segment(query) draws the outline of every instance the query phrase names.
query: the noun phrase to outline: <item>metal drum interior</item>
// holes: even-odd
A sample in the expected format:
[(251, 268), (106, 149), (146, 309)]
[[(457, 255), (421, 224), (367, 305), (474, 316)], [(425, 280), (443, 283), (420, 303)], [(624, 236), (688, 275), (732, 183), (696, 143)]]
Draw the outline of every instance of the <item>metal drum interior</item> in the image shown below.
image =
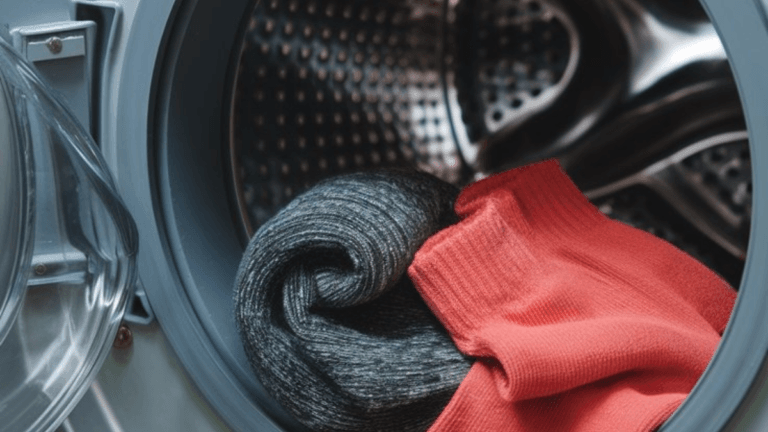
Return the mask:
[(258, 1), (246, 19), (232, 87), (227, 146), (232, 207), (239, 218), (244, 239), (293, 197), (322, 178), (346, 172), (389, 166), (410, 166), (459, 185), (516, 166), (555, 156), (598, 207), (610, 216), (659, 236), (697, 257), (738, 287), (749, 237), (752, 191), (749, 147), (740, 102), (723, 47), (698, 2), (671, 5), (655, 0), (636, 0), (561, 2), (554, 0), (450, 0), (443, 2), (400, 0), (372, 3), (354, 0)]

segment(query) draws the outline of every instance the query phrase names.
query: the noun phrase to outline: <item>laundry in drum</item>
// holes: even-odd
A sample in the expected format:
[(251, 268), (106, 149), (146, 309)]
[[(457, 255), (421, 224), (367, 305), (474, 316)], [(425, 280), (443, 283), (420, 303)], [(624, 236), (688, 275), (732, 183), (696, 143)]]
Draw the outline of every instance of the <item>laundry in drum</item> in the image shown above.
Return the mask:
[(679, 406), (705, 369), (720, 340), (737, 294), (721, 277), (668, 242), (605, 216), (583, 196), (554, 159), (500, 173), (470, 185), (457, 194), (455, 187), (428, 174), (398, 170), (380, 170), (332, 177), (302, 193), (256, 231), (242, 259), (235, 286), (236, 316), (242, 340), (254, 373), (276, 400), (311, 430), (515, 431), (564, 430), (582, 431), (655, 430)]
[[(711, 359), (731, 313), (746, 250), (751, 210), (750, 162), (745, 128), (735, 86), (714, 30), (697, 17), (680, 17), (652, 2), (581, 2), (493, 0), (435, 2), (330, 0), (299, 2), (262, 1), (256, 5), (246, 28), (234, 94), (230, 149), (235, 197), (249, 242), (235, 282), (235, 312), (241, 339), (255, 376), (288, 413), (312, 431), (550, 431), (651, 431), (659, 427), (685, 399)], [(684, 56), (669, 34), (684, 35), (694, 48)]]
[(406, 273), (416, 251), (427, 238), (456, 220), (451, 207), (458, 190), (453, 186), (427, 174), (404, 171), (375, 171), (337, 177), (324, 181), (297, 197), (275, 216), (261, 226), (249, 244), (239, 270), (236, 285), (236, 316), (248, 358), (258, 378), (279, 402), (312, 430), (426, 430), (442, 411), (470, 368), (472, 360), (461, 354), (415, 290)]

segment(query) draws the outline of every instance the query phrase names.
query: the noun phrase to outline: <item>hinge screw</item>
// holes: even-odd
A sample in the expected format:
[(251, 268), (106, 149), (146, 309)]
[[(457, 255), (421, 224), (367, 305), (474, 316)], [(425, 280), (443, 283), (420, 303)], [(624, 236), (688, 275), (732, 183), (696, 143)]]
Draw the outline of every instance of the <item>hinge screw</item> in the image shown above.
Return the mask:
[(57, 37), (53, 37), (49, 38), (46, 43), (46, 45), (49, 50), (52, 54), (58, 54), (62, 51), (63, 47), (63, 44), (61, 39)]
[(121, 324), (119, 328), (113, 344), (113, 347), (117, 349), (124, 349), (130, 347), (132, 344), (132, 332), (126, 324)]

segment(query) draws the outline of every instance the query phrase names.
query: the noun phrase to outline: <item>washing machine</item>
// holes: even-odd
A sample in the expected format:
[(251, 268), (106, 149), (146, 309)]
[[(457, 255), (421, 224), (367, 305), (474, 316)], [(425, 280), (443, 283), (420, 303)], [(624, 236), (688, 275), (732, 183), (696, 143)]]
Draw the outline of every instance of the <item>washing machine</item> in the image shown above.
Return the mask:
[(412, 166), (460, 186), (502, 170), (547, 158), (557, 158), (582, 190), (605, 214), (666, 239), (705, 263), (739, 289), (738, 301), (719, 348), (689, 397), (660, 431), (768, 431), (768, 175), (768, 1), (764, 0), (299, 0), (1, 0), (0, 9), (0, 291), (0, 430), (76, 432), (112, 431), (296, 431), (305, 429), (271, 398), (252, 373), (235, 327), (232, 283), (248, 238), (267, 218), (316, 181), (337, 173), (391, 166)]

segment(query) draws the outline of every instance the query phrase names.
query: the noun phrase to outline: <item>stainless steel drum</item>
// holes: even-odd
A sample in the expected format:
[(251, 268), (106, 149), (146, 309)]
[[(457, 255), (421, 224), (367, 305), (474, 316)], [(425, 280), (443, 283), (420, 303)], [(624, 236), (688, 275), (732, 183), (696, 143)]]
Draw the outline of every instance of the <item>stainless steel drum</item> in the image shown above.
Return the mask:
[(229, 129), (229, 155), (234, 196), (245, 233), (249, 234), (294, 196), (324, 176), (382, 166), (408, 165), (461, 185), (503, 169), (557, 156), (574, 179), (606, 214), (661, 236), (696, 256), (737, 286), (741, 275), (750, 226), (751, 176), (748, 143), (737, 93), (720, 40), (697, 2), (686, 2), (685, 8), (651, 0), (561, 2), (556, 0), (393, 0), (374, 3), (354, 0), (267, 1), (257, 2), (246, 25), (233, 92)]

